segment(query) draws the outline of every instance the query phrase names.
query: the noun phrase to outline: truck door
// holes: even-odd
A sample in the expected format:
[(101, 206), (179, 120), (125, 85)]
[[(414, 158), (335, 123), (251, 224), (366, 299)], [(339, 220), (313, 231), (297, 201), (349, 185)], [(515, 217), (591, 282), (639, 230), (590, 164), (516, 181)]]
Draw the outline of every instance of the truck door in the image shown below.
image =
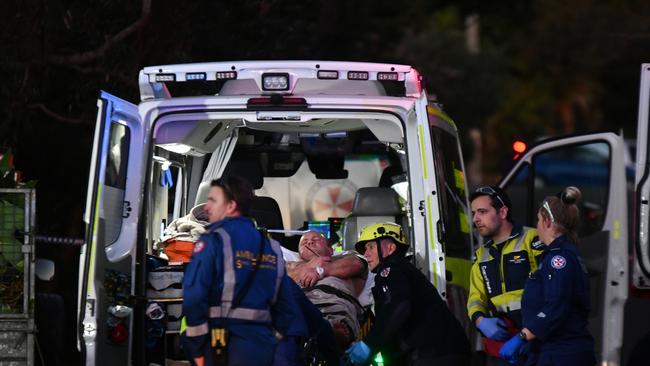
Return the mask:
[(513, 219), (530, 227), (536, 226), (536, 214), (540, 204), (546, 196), (556, 195), (564, 188), (571, 185), (578, 187), (583, 195), (580, 205), (581, 219), (579, 248), (589, 271), (592, 310), (590, 316), (589, 330), (596, 340), (596, 355), (600, 362), (618, 364), (623, 336), (622, 330), (624, 307), (628, 289), (628, 223), (626, 173), (624, 161), (624, 140), (614, 133), (598, 133), (549, 141), (533, 148), (519, 159), (514, 167), (500, 184), (510, 196), (513, 203)]
[(131, 332), (131, 294), (138, 221), (142, 198), (143, 172), (143, 159), (147, 146), (146, 131), (140, 119), (136, 106), (102, 91), (98, 103), (98, 110), (84, 219), (87, 225), (85, 244), (82, 249), (80, 268), (78, 328), (79, 346), (85, 365), (129, 365), (129, 336)]

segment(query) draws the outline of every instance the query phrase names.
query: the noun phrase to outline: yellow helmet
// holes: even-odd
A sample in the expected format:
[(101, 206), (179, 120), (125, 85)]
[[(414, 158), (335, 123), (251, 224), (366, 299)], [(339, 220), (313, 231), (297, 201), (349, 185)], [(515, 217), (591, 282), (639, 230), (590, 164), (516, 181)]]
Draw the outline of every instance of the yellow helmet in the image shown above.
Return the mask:
[(379, 223), (366, 226), (361, 230), (358, 241), (355, 246), (356, 251), (362, 254), (365, 250), (365, 243), (369, 241), (374, 241), (383, 238), (391, 238), (398, 244), (407, 246), (406, 238), (400, 225), (388, 222), (386, 223)]

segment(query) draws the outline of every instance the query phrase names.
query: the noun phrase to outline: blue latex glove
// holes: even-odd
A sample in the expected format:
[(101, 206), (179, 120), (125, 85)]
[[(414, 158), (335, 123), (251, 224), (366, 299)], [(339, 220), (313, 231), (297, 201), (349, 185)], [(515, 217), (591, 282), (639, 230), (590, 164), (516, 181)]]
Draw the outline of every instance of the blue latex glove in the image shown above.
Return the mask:
[(502, 341), (506, 340), (509, 336), (505, 322), (499, 318), (495, 318), (483, 317), (479, 323), (478, 327), (482, 334), (491, 339), (498, 341)]
[(370, 348), (362, 341), (359, 341), (352, 344), (345, 352), (348, 358), (352, 363), (354, 365), (363, 365), (367, 361), (371, 354)]
[(506, 360), (510, 364), (517, 364), (521, 348), (526, 342), (517, 335), (515, 335), (506, 342), (505, 342), (499, 352), (500, 357)]

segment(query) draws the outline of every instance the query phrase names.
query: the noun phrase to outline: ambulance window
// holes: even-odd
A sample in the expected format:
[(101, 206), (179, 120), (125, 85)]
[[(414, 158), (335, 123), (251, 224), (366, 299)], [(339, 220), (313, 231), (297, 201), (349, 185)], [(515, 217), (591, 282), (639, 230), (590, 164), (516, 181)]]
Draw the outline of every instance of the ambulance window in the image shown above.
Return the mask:
[(538, 205), (547, 196), (556, 195), (566, 187), (572, 185), (578, 187), (582, 193), (582, 199), (579, 207), (581, 212), (581, 225), (579, 229), (579, 236), (589, 235), (601, 230), (607, 210), (608, 193), (610, 174), (611, 148), (606, 142), (592, 142), (587, 144), (564, 146), (555, 149), (542, 152), (533, 157), (534, 187), (533, 204)]
[(105, 240), (106, 246), (113, 244), (119, 236), (122, 224), (123, 212), (124, 195), (126, 184), (126, 174), (128, 158), (128, 149), (130, 145), (130, 132), (126, 126), (116, 122), (112, 122), (110, 127), (109, 144), (107, 154), (106, 165), (104, 197), (102, 201), (105, 221)]
[(452, 135), (439, 127), (431, 126), (431, 133), (432, 143), (434, 154), (434, 163), (436, 170), (437, 185), (440, 191), (438, 196), (444, 228), (444, 241), (446, 255), (459, 258), (467, 258), (471, 257), (470, 227), (464, 205), (465, 199), (465, 186), (464, 173), (462, 169), (462, 162), (457, 139)]
[(529, 207), (529, 192), (528, 188), (530, 179), (530, 165), (526, 163), (519, 168), (514, 178), (507, 187), (504, 188), (512, 203), (512, 209), (511, 216), (514, 221), (518, 223), (524, 223), (529, 226), (531, 225), (531, 220), (534, 227), (534, 208)]
[(130, 136), (127, 127), (121, 124), (112, 121), (109, 140), (109, 147), (106, 170), (105, 184), (117, 188), (124, 189), (126, 181), (126, 170), (128, 154), (128, 147), (130, 143)]

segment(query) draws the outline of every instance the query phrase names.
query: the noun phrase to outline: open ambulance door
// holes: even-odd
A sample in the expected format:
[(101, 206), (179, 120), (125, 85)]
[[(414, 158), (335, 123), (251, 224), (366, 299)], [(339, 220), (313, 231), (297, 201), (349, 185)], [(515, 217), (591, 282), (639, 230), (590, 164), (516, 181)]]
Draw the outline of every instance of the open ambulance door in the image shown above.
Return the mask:
[(613, 133), (596, 133), (548, 141), (534, 147), (521, 157), (500, 184), (508, 193), (513, 204), (513, 220), (535, 228), (537, 210), (545, 197), (555, 195), (568, 186), (576, 186), (582, 191), (582, 199), (579, 205), (581, 216), (581, 225), (578, 232), (580, 239), (579, 247), (589, 273), (591, 296), (591, 308), (589, 329), (596, 342), (596, 356), (600, 364), (619, 364), (622, 341), (624, 307), (628, 291), (628, 223), (626, 173), (624, 159), (625, 145), (622, 137)]
[(623, 353), (625, 364), (629, 361), (638, 364), (646, 364), (650, 358), (650, 317), (647, 312), (650, 306), (650, 164), (648, 144), (650, 140), (650, 63), (641, 65), (641, 75), (637, 132), (636, 149), (634, 213), (634, 240), (631, 247), (631, 280), (631, 287), (632, 291), (626, 307), (624, 329), (625, 333)]
[(86, 240), (81, 252), (78, 315), (78, 343), (85, 365), (129, 365), (129, 349), (132, 319), (132, 269), (135, 264), (135, 246), (137, 237), (138, 217), (141, 209), (143, 177), (143, 159), (148, 139), (136, 106), (102, 91), (98, 103), (98, 110), (84, 219), (87, 225)]

